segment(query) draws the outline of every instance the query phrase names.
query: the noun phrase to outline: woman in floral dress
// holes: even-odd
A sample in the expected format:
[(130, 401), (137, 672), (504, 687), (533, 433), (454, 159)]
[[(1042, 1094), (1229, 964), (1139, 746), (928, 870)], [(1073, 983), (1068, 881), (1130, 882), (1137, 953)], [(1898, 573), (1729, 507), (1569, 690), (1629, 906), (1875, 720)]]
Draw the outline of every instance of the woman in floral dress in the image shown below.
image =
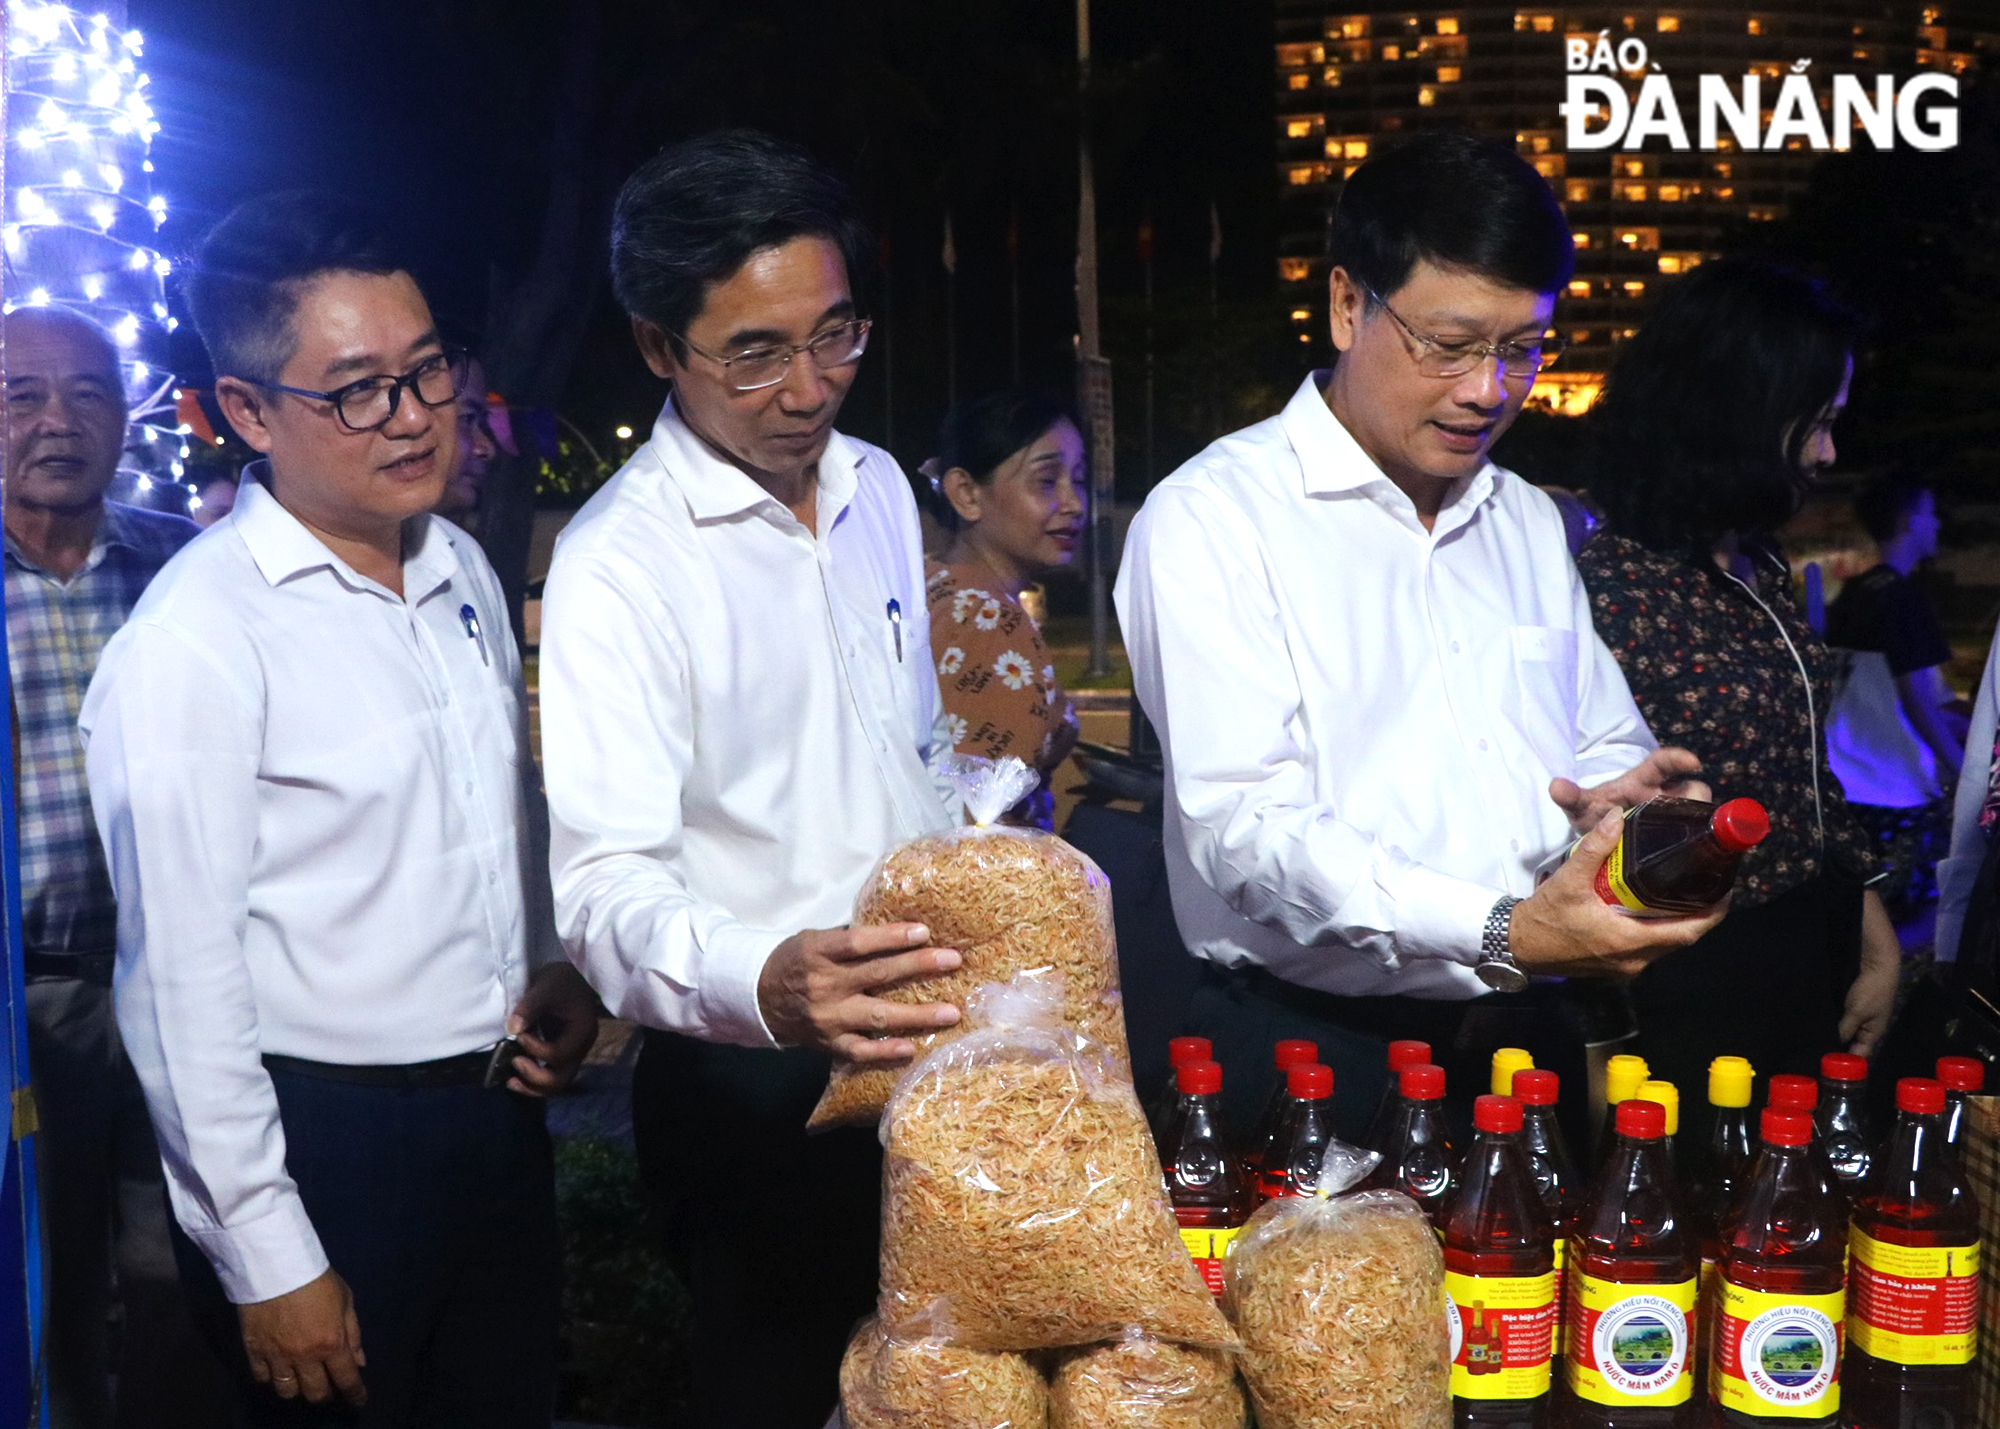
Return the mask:
[(1043, 775), (1039, 789), (1008, 815), (1010, 821), (1050, 828), (1053, 806), (1049, 778), (1077, 742), (1077, 722), (1071, 703), (1055, 679), (1052, 658), (1019, 596), (1031, 581), (1071, 563), (1084, 529), (1083, 442), (1076, 426), (1053, 400), (1036, 394), (1007, 393), (963, 403), (946, 418), (938, 455), (921, 468), (931, 483), (933, 509), (949, 537), (941, 558), (928, 565), (927, 593), (934, 658), (957, 753), (991, 758), (1018, 757)]
[(1695, 751), (1717, 799), (1752, 796), (1770, 811), (1771, 836), (1742, 859), (1729, 916), (1701, 941), (1650, 966), (1632, 985), (1642, 1047), (1656, 1076), (1676, 1081), (1693, 1116), (1684, 1120), (1681, 1145), (1706, 1144), (1705, 1070), (1714, 1055), (1747, 1055), (1760, 1075), (1815, 1072), (1824, 1051), (1869, 1051), (1885, 1030), (1896, 988), (1900, 949), (1876, 890), (1877, 860), (1827, 763), (1825, 732), (1835, 666), (1795, 603), (1790, 569), (1774, 536), (1835, 456), (1832, 429), (1847, 400), (1858, 326), (1808, 278), (1764, 261), (1721, 260), (1678, 280), (1638, 336), (1623, 347), (1590, 420), (1587, 483), (1608, 521), (1577, 557), (1599, 635), (1613, 652), (1656, 739)]

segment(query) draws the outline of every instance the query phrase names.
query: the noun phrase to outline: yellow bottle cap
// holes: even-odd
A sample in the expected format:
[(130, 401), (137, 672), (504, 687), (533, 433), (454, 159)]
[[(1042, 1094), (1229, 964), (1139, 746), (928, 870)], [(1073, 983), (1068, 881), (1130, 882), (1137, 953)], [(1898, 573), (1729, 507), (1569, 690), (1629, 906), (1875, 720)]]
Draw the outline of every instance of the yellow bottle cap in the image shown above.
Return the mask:
[(1606, 1102), (1613, 1107), (1637, 1096), (1639, 1086), (1651, 1075), (1644, 1059), (1635, 1055), (1621, 1054), (1609, 1059), (1606, 1072)]
[(1524, 1049), (1504, 1047), (1495, 1051), (1492, 1059), (1491, 1088), (1494, 1095), (1512, 1095), (1513, 1073), (1534, 1067), (1532, 1055)]
[(1643, 1082), (1636, 1091), (1638, 1099), (1660, 1103), (1666, 1110), (1666, 1135), (1671, 1136), (1678, 1134), (1680, 1101), (1678, 1090), (1672, 1083), (1660, 1080), (1650, 1079)]
[(1710, 1064), (1708, 1082), (1708, 1101), (1716, 1107), (1740, 1108), (1750, 1106), (1755, 1073), (1752, 1065), (1746, 1058), (1727, 1056), (1716, 1059)]

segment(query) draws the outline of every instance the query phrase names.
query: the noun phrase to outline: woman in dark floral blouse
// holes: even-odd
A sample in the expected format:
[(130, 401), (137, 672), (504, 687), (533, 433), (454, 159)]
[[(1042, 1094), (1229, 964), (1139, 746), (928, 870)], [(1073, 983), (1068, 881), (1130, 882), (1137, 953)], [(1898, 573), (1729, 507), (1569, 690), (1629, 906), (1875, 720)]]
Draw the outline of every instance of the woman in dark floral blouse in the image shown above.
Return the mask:
[[(1878, 896), (1864, 886), (1876, 875), (1873, 853), (1826, 762), (1823, 721), (1831, 703), (1832, 661), (1795, 606), (1790, 571), (1772, 533), (1792, 515), (1819, 470), (1835, 459), (1831, 430), (1848, 397), (1856, 323), (1806, 277), (1767, 263), (1729, 260), (1705, 264), (1675, 284), (1639, 336), (1623, 348), (1590, 421), (1587, 484), (1608, 522), (1577, 558), (1600, 635), (1616, 656), (1656, 739), (1695, 751), (1717, 799), (1752, 796), (1770, 811), (1772, 835), (1743, 859), (1729, 916), (1700, 942), (1653, 965), (1633, 983), (1642, 1047), (1655, 1076), (1678, 1083), (1691, 1110), (1705, 1111), (1706, 1067), (1719, 1054), (1747, 1055), (1760, 1073), (1817, 1073), (1821, 1053), (1849, 1048), (1866, 1053), (1886, 1028), (1901, 961), (1894, 931)], [(1691, 1125), (1681, 1142), (1705, 1145), (1705, 1127)]]

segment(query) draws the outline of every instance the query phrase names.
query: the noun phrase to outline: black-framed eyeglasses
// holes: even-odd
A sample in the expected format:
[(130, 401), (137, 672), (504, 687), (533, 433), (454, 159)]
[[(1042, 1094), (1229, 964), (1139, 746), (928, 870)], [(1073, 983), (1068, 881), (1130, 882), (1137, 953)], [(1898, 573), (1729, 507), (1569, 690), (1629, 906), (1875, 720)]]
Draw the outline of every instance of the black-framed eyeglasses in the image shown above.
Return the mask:
[(261, 388), (331, 403), (342, 425), (358, 434), (379, 430), (393, 420), (405, 389), (424, 407), (436, 408), (451, 404), (464, 391), (470, 370), (469, 354), (461, 348), (447, 348), (419, 363), (416, 367), (398, 377), (379, 375), (367, 377), (328, 391), (305, 389), (267, 381), (248, 379)]
[(1392, 317), (1399, 327), (1418, 345), (1417, 364), (1421, 374), (1442, 379), (1461, 376), (1482, 364), (1490, 356), (1496, 358), (1505, 377), (1517, 379), (1533, 376), (1558, 358), (1568, 345), (1567, 339), (1550, 332), (1529, 342), (1496, 344), (1478, 340), (1453, 341), (1418, 332), (1373, 289), (1363, 284), (1363, 290)]
[(753, 347), (728, 357), (707, 351), (681, 333), (678, 338), (691, 350), (724, 368), (727, 379), (739, 393), (772, 387), (784, 381), (794, 357), (801, 352), (809, 354), (819, 371), (832, 371), (857, 362), (864, 353), (872, 323), (872, 319), (853, 319), (828, 329), (801, 344), (781, 344)]

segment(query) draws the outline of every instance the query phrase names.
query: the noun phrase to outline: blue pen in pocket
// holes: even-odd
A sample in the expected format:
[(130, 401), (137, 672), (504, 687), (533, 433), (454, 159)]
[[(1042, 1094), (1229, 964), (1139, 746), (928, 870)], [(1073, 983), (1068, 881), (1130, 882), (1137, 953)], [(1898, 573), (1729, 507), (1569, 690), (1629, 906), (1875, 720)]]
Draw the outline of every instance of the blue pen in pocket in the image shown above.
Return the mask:
[(468, 638), (476, 641), (483, 664), (490, 664), (489, 655), (475, 608), (469, 603), (461, 606), (459, 616)]
[(893, 634), (896, 659), (900, 664), (903, 660), (902, 617), (900, 602), (892, 597), (887, 603), (886, 610)]

